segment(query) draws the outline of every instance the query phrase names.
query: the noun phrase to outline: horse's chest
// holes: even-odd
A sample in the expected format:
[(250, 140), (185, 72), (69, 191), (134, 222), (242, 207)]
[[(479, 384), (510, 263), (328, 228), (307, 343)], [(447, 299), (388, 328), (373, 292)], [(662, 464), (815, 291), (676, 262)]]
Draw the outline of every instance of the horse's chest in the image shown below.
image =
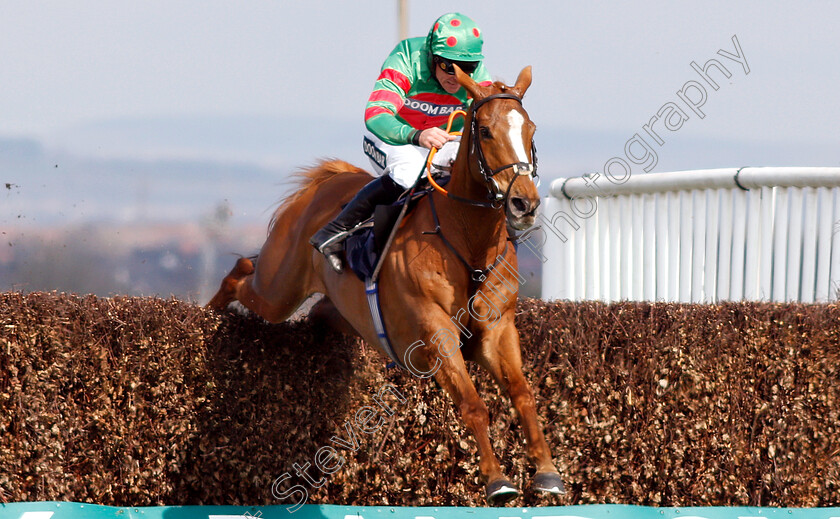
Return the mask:
[(441, 270), (427, 270), (414, 273), (423, 294), (432, 297), (442, 302), (454, 299), (454, 291), (452, 285), (445, 272)]

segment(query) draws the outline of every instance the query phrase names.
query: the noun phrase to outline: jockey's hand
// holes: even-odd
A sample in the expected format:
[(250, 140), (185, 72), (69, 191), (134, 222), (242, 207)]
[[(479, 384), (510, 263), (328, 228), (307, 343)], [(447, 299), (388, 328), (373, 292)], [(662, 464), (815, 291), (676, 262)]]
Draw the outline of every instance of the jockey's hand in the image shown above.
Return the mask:
[(432, 127), (421, 131), (419, 138), (419, 142), (421, 146), (430, 149), (434, 147), (439, 149), (441, 147), (447, 142), (456, 139), (456, 136), (450, 134), (438, 127)]

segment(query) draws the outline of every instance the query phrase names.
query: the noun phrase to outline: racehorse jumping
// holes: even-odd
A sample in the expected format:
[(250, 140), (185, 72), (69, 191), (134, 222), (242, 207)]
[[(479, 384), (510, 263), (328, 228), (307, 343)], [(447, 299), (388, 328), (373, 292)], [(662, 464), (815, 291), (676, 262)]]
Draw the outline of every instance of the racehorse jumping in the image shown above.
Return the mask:
[[(449, 183), (421, 199), (403, 221), (378, 275), (382, 314), (394, 352), (416, 376), (432, 376), (448, 392), (477, 441), (480, 459), (479, 465), (490, 504), (501, 504), (520, 495), (514, 484), (505, 477), (490, 442), (488, 410), (468, 374), (464, 360), (475, 361), (489, 371), (499, 385), (507, 390), (521, 420), (528, 455), (537, 468), (531, 487), (539, 492), (564, 493), (562, 480), (555, 467), (536, 412), (534, 395), (522, 372), (520, 341), (514, 321), (517, 296), (522, 279), (516, 271), (518, 261), (506, 227), (522, 230), (532, 227), (540, 200), (536, 185), (536, 158), (532, 140), (535, 127), (520, 103), (531, 82), (531, 67), (523, 69), (513, 87), (499, 82), (482, 87), (456, 67), (456, 78), (474, 99), (465, 118), (464, 131)], [(310, 294), (322, 293), (346, 321), (367, 343), (382, 348), (368, 307), (364, 284), (349, 269), (337, 274), (324, 257), (310, 246), (308, 239), (336, 215), (342, 205), (372, 178), (368, 173), (342, 161), (328, 161), (304, 173), (300, 188), (283, 202), (274, 215), (269, 234), (255, 262), (241, 257), (207, 306), (221, 311), (235, 299), (269, 322), (285, 321)]]

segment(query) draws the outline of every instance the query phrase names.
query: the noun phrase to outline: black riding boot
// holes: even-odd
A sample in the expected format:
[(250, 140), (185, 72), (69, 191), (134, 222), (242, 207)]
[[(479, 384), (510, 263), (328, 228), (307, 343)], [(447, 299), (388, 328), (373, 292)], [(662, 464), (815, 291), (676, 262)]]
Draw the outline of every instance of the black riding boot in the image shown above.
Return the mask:
[(309, 241), (319, 252), (324, 254), (335, 271), (341, 273), (343, 269), (341, 259), (338, 253), (344, 248), (343, 243), (350, 231), (373, 214), (376, 205), (384, 205), (394, 203), (405, 190), (388, 175), (383, 175), (373, 180), (363, 187), (335, 218), (318, 231)]

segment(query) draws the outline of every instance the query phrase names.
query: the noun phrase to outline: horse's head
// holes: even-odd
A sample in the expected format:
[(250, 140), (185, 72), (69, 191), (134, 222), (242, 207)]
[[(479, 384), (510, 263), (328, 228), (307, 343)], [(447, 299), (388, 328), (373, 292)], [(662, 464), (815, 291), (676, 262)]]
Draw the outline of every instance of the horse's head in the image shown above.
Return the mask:
[(536, 185), (536, 151), (533, 144), (533, 137), (536, 127), (522, 106), (522, 99), (531, 82), (531, 66), (525, 67), (520, 73), (514, 86), (507, 86), (500, 82), (485, 86), (479, 85), (468, 75), (463, 72), (455, 65), (458, 82), (472, 95), (473, 102), (466, 119), (463, 142), (467, 143), (469, 158), (469, 171), (475, 181), (486, 186), (492, 198), (504, 205), (508, 223), (517, 230), (527, 229), (533, 225), (536, 211), (540, 200)]

